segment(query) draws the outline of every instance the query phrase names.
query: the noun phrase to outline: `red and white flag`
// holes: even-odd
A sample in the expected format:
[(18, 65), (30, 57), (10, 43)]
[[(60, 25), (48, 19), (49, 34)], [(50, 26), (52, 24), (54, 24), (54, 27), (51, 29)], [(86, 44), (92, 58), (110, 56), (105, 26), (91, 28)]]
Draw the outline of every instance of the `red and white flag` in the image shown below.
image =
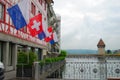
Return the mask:
[(30, 21), (28, 25), (28, 29), (29, 29), (31, 35), (34, 36), (35, 36), (43, 31), (42, 24), (42, 14), (39, 14), (30, 19)]
[(48, 42), (53, 39), (53, 30), (51, 26), (49, 27), (48, 28), (48, 32), (46, 38), (44, 39), (47, 43)]
[(54, 43), (58, 42), (58, 40), (56, 32), (54, 32), (52, 36), (53, 39), (50, 40), (50, 44), (56, 44)]

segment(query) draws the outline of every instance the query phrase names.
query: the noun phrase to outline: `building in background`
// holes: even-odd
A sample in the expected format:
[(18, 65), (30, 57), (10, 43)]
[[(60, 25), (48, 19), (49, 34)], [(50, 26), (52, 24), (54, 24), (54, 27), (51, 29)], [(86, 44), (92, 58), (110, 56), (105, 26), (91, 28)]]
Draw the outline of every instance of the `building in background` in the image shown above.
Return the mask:
[(105, 54), (105, 44), (101, 38), (97, 45), (98, 49), (98, 54)]
[[(16, 72), (17, 56), (18, 51), (27, 51), (31, 50), (37, 53), (38, 55), (38, 59), (42, 59), (44, 58), (42, 57), (47, 55), (47, 53), (51, 53), (55, 52), (59, 53), (60, 51), (60, 21), (56, 16), (52, 7), (53, 1), (54, 0), (29, 0), (29, 16), (30, 18), (40, 13), (42, 14), (43, 26), (44, 27), (52, 26), (56, 32), (58, 36), (59, 40), (59, 42), (53, 45), (47, 43), (43, 40), (38, 39), (38, 36), (33, 37), (31, 36), (29, 31), (27, 27), (25, 27), (19, 30), (16, 30), (13, 25), (12, 21), (9, 15), (8, 16), (7, 8), (8, 8), (19, 2), (21, 0), (0, 0), (0, 60), (4, 63), (5, 69), (5, 78), (8, 79), (12, 78), (16, 76)], [(51, 18), (55, 17), (54, 18), (54, 19)], [(55, 48), (54, 49), (54, 50), (51, 49)]]
[[(51, 0), (47, 0), (48, 6), (47, 4), (48, 10), (47, 9), (48, 19), (48, 26), (52, 26), (54, 32), (56, 32), (58, 40), (58, 42), (57, 42), (53, 45), (48, 44), (49, 48), (48, 46), (48, 55), (46, 56), (50, 57), (57, 56), (60, 52), (60, 40), (61, 26), (61, 16), (55, 14), (54, 10), (53, 9), (54, 2)], [(51, 3), (52, 1), (52, 5)]]
[(55, 30), (57, 34), (58, 41), (56, 45), (56, 49), (58, 53), (59, 52), (60, 54), (61, 47), (60, 43), (61, 45), (61, 16), (58, 14), (56, 14), (57, 20), (57, 22)]

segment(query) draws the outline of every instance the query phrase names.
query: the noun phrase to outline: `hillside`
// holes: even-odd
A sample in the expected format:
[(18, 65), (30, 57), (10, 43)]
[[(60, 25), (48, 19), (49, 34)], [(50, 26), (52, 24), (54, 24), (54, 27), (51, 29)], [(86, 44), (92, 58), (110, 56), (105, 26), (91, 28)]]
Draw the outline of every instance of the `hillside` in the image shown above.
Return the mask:
[(83, 49), (68, 49), (66, 50), (68, 54), (97, 54), (97, 50), (93, 50)]

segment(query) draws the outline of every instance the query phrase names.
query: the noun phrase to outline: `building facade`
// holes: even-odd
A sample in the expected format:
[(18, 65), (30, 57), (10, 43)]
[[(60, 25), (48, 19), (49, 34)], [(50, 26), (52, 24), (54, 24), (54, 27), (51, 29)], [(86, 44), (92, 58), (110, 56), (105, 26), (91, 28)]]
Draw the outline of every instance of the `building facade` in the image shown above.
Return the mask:
[[(31, 50), (36, 52), (37, 55), (38, 53), (38, 59), (43, 59), (43, 56), (47, 55), (48, 51), (48, 43), (47, 43), (43, 40), (38, 39), (38, 36), (32, 37), (34, 36), (31, 36), (29, 31), (27, 27), (21, 28), (23, 29), (17, 30), (15, 29), (11, 19), (9, 15), (8, 16), (7, 8), (8, 8), (14, 5), (20, 1), (21, 0), (0, 0), (0, 62), (1, 60), (4, 64), (5, 68), (5, 78), (8, 79), (12, 78), (16, 76), (16, 69), (17, 59), (17, 55), (18, 51), (22, 50), (23, 51), (27, 51)], [(30, 0), (28, 1), (29, 5), (29, 14), (28, 14), (30, 18), (38, 14), (39, 13), (43, 14), (42, 15), (42, 19), (43, 27), (47, 27), (51, 25), (48, 25), (48, 19), (49, 21), (48, 12), (48, 7), (49, 9), (48, 5), (52, 5), (50, 4), (53, 3), (53, 0)], [(51, 46), (50, 43), (49, 46)]]
[[(60, 51), (60, 40), (61, 26), (61, 16), (60, 15), (56, 15), (53, 8), (54, 3), (50, 4), (49, 5), (49, 1), (47, 7), (48, 5), (48, 13), (47, 11), (48, 15), (48, 26), (52, 26), (54, 32), (57, 34), (58, 42), (57, 42), (53, 45), (48, 44), (49, 48), (48, 46), (48, 55), (52, 56), (55, 55), (53, 56), (57, 55), (55, 56), (59, 55)], [(51, 53), (52, 53), (52, 54), (51, 55)]]
[(61, 16), (57, 14), (56, 16), (57, 18), (56, 30), (55, 30), (57, 34), (58, 40), (57, 44), (56, 45), (56, 51), (59, 52), (60, 52), (61, 48), (61, 44), (60, 46), (61, 42)]

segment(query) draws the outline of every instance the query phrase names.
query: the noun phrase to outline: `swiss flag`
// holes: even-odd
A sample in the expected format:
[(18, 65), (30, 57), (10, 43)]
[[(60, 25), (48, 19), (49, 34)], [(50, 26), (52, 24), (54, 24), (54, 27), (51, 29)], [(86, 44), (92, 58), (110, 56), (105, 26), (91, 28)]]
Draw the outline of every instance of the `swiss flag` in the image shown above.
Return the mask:
[(53, 40), (53, 32), (52, 34), (44, 39), (46, 42), (51, 42), (49, 41)]
[(53, 30), (51, 26), (48, 28), (48, 33), (46, 38), (44, 39), (47, 43), (48, 42), (53, 39)]
[(30, 19), (30, 23), (28, 24), (28, 28), (30, 32), (31, 35), (34, 36), (35, 36), (43, 31), (42, 24), (42, 14), (39, 14)]
[(52, 38), (54, 39), (50, 40), (50, 44), (56, 44), (54, 43), (59, 41), (58, 40), (56, 32), (54, 32), (52, 36)]

